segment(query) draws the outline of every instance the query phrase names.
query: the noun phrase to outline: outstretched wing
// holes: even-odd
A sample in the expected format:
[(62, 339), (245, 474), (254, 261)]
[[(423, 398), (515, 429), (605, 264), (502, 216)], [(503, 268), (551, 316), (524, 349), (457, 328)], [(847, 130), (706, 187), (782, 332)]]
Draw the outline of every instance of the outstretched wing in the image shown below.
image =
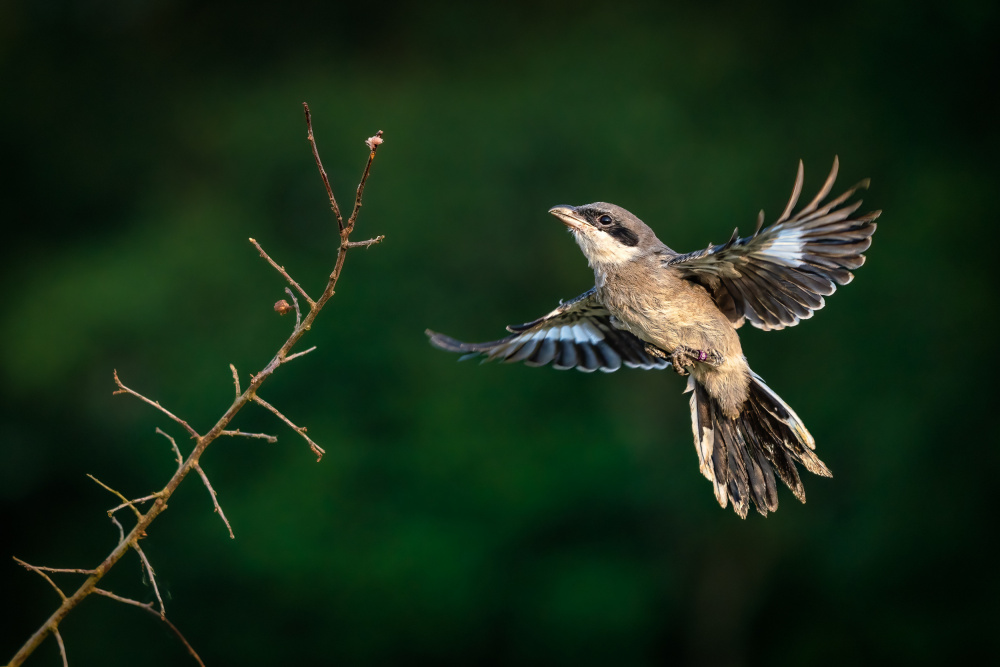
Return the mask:
[(835, 157), (832, 169), (822, 189), (809, 204), (791, 217), (803, 185), (803, 163), (799, 162), (797, 177), (790, 200), (777, 222), (762, 230), (764, 211), (759, 214), (756, 232), (751, 237), (739, 238), (737, 228), (727, 243), (665, 260), (665, 265), (676, 268), (688, 279), (706, 287), (719, 307), (737, 327), (746, 319), (757, 328), (769, 330), (793, 326), (824, 306), (824, 296), (832, 295), (838, 285), (845, 285), (853, 279), (851, 271), (863, 265), (865, 258), (862, 253), (868, 249), (881, 211), (854, 216), (862, 201), (845, 203), (859, 188), (868, 188), (868, 179), (862, 181), (832, 201), (820, 206), (833, 188), (840, 162)]
[(614, 327), (611, 323), (610, 314), (598, 299), (594, 288), (578, 297), (561, 305), (543, 317), (525, 324), (506, 327), (513, 334), (500, 340), (482, 343), (465, 343), (431, 330), (426, 331), (432, 344), (446, 351), (466, 353), (463, 359), (484, 355), (486, 361), (497, 359), (508, 363), (522, 361), (531, 366), (540, 366), (550, 363), (557, 369), (575, 368), (584, 372), (602, 371), (611, 372), (619, 369), (624, 362), (626, 366), (645, 369), (661, 369), (671, 365), (666, 356), (660, 357), (656, 348), (647, 348), (647, 344), (631, 333)]

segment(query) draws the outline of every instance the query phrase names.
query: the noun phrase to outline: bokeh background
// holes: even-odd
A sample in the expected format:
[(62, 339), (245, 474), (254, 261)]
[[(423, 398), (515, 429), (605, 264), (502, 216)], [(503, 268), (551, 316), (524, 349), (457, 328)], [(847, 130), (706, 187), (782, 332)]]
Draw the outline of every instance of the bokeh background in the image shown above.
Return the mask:
[[(245, 241), (252, 235), (315, 294), (334, 262), (335, 231), (307, 144), (300, 103), (311, 103), (320, 148), (341, 206), (348, 206), (367, 154), (363, 139), (385, 130), (355, 238), (386, 234), (384, 245), (350, 254), (338, 293), (306, 340), (317, 352), (280, 370), (261, 393), (328, 449), (319, 465), (299, 438), (260, 409), (245, 409), (236, 426), (278, 434), (279, 442), (219, 440), (202, 460), (237, 534), (230, 540), (197, 479), (187, 480), (143, 543), (167, 597), (167, 611), (209, 664), (617, 664), (771, 665), (959, 662), (996, 647), (995, 474), (998, 461), (992, 402), (996, 313), (997, 5), (985, 2), (700, 3), (697, 7), (655, 2), (452, 4), (425, 1), (394, 4), (67, 0), (0, 3), (0, 134), (5, 306), (0, 321), (0, 587), (5, 610), (0, 655), (9, 657), (56, 606), (55, 593), (10, 558), (62, 567), (94, 567), (117, 539), (104, 511), (118, 501), (84, 477), (88, 472), (133, 497), (159, 489), (175, 467), (158, 425), (185, 442), (179, 429), (134, 399), (112, 396), (112, 371), (205, 431), (232, 400), (230, 362), (246, 377), (265, 365), (293, 324), (270, 310), (285, 285)], [(750, 362), (808, 423), (834, 479), (806, 478), (807, 506), (783, 489), (778, 514), (741, 520), (719, 507), (697, 467), (682, 381), (670, 373), (595, 374), (463, 363), (425, 343), (426, 326), (474, 341), (499, 337), (505, 324), (531, 320), (592, 285), (582, 254), (546, 209), (555, 204), (611, 200), (636, 212), (677, 250), (688, 251), (752, 226), (761, 206), (772, 221), (786, 202), (799, 157), (806, 161), (806, 197), (819, 188), (836, 153), (842, 162), (840, 187), (871, 176), (865, 207), (885, 209), (866, 267), (814, 319), (781, 333), (743, 330)], [(137, 610), (95, 597), (61, 626), (72, 665), (188, 664), (184, 650), (159, 622)], [(105, 581), (106, 588), (147, 601), (154, 598), (131, 555)], [(51, 639), (29, 664), (60, 664)]]

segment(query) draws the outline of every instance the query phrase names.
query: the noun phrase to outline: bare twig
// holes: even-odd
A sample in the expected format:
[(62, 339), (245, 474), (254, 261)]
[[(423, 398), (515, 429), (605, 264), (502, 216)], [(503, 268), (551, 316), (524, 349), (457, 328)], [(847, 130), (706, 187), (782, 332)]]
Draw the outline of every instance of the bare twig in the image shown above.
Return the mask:
[(251, 238), (249, 240), (259, 252), (261, 257), (263, 258), (285, 278), (288, 283), (297, 290), (310, 305), (310, 307), (314, 307), (315, 303), (304, 290), (286, 271), (283, 266), (278, 265), (263, 249), (255, 239)]
[[(177, 637), (184, 645), (190, 654), (197, 662), (201, 667), (205, 667), (205, 664), (189, 642), (174, 624), (170, 620), (165, 617), (160, 617), (163, 622), (174, 632)], [(156, 611), (151, 608), (150, 607), (149, 612), (156, 616)]]
[[(127, 506), (130, 507), (137, 517), (138, 519), (142, 520), (142, 513), (133, 505), (131, 501), (118, 491), (110, 487), (99, 480), (94, 476), (90, 474), (86, 475), (103, 488), (116, 496), (123, 501), (121, 507)], [(109, 510), (108, 515), (109, 517), (113, 515), (114, 510)]]
[(199, 475), (210, 494), (216, 511), (227, 528), (231, 539), (236, 539), (230, 524), (223, 511), (218, 501), (216, 492), (212, 486), (206, 474), (200, 465), (195, 464), (194, 468)]
[(29, 569), (36, 571), (41, 571), (55, 573), (87, 574), (92, 574), (94, 570), (75, 568), (57, 568), (42, 566), (32, 566), (19, 559), (14, 557), (15, 561)]
[(312, 450), (318, 456), (317, 461), (321, 460), (325, 450), (307, 436), (305, 427), (298, 427), (272, 405), (260, 397), (255, 395), (253, 398), (254, 401), (269, 410), (306, 440)]
[(283, 361), (283, 363), (287, 362), (291, 360), (305, 355), (317, 349), (316, 345), (297, 353), (287, 356)]
[(14, 560), (25, 568), (38, 574), (46, 580), (58, 594), (63, 601), (67, 600), (66, 595), (62, 591), (45, 572), (49, 568), (43, 568), (34, 566), (18, 558), (14, 557)]
[(173, 623), (154, 609), (152, 603), (142, 603), (132, 599), (123, 597), (106, 590), (94, 587), (93, 593), (100, 595), (127, 605), (135, 606), (144, 610), (162, 620), (175, 634), (184, 645), (195, 660), (203, 667), (204, 663), (188, 641)]
[(139, 607), (147, 610), (159, 616), (159, 612), (154, 610), (152, 603), (142, 603), (132, 599), (123, 597), (101, 588), (95, 587), (92, 592), (99, 595), (104, 596), (122, 603)]
[(383, 234), (374, 238), (365, 241), (353, 242), (349, 242), (347, 245), (348, 248), (362, 247), (366, 247), (366, 248), (379, 243), (385, 238)]
[(134, 511), (138, 511), (134, 506), (134, 504), (145, 502), (156, 499), (161, 496), (158, 492), (144, 497), (129, 500), (109, 510), (108, 511), (109, 516), (126, 507), (131, 507)]
[(296, 315), (296, 329), (301, 325), (301, 313), (298, 301), (294, 294), (290, 288), (286, 287), (285, 292), (289, 295), (293, 302)]
[(374, 137), (369, 138), (366, 142), (370, 150), (369, 158), (356, 192), (356, 197), (354, 207), (346, 226), (348, 232), (353, 231), (354, 226), (362, 205), (362, 196), (376, 153), (378, 146), (382, 144), (384, 140), (382, 139), (383, 131), (379, 130)]
[(240, 383), (238, 374), (237, 370), (233, 364), (230, 364), (229, 366), (232, 372), (234, 383), (235, 388), (235, 392), (237, 400), (241, 394)]
[[(167, 502), (188, 473), (199, 470), (199, 462), (207, 447), (227, 430), (228, 425), (246, 404), (255, 400), (272, 411), (304, 438), (319, 458), (325, 451), (305, 435), (305, 429), (296, 426), (269, 404), (256, 396), (261, 386), (283, 362), (305, 353), (290, 354), (305, 333), (310, 330), (319, 312), (333, 295), (343, 269), (347, 252), (352, 247), (350, 238), (361, 204), (361, 198), (378, 147), (382, 141), (381, 132), (369, 140), (370, 153), (356, 194), (355, 205), (349, 220), (345, 223), (335, 199), (317, 149), (308, 105), (304, 105), (309, 142), (333, 211), (338, 220), (339, 244), (334, 266), (320, 298), (314, 302), (290, 276), (267, 255), (255, 240), (250, 240), (260, 253), (309, 304), (310, 308), (267, 365), (257, 375), (252, 375), (250, 385), (241, 393), (236, 369), (231, 366), (238, 395), (211, 429), (201, 436), (186, 422), (153, 401), (125, 386), (115, 372), (116, 394), (128, 393), (156, 408), (185, 429), (196, 441), (194, 447), (164, 487), (156, 493), (154, 503), (142, 514), (126, 497), (95, 479), (103, 487), (117, 496), (136, 513), (137, 521), (127, 534), (113, 514), (109, 517), (119, 529), (120, 541), (71, 596), (65, 597), (62, 603), (25, 643), (7, 666), (18, 667), (51, 634), (56, 634), (60, 623), (83, 599), (98, 591), (97, 583), (133, 548), (138, 552), (149, 575), (160, 606), (159, 616), (166, 622), (163, 603), (156, 586), (152, 568), (138, 544), (150, 525), (167, 507)], [(191, 654), (197, 656), (185, 640)], [(157, 614), (150, 605), (149, 611)]]
[[(121, 523), (120, 523), (113, 515), (109, 517), (110, 519), (118, 529), (119, 533), (119, 540), (118, 544), (119, 546), (125, 543), (125, 536), (124, 529)], [(94, 570), (94, 573), (97, 574), (98, 570)]]
[(179, 467), (183, 467), (183, 456), (174, 438), (157, 427), (154, 432), (164, 436), (171, 444), (173, 450), (175, 454), (177, 462)]
[(159, 603), (160, 609), (160, 615), (161, 619), (165, 619), (165, 607), (157, 585), (154, 571), (148, 559), (136, 540), (131, 546), (138, 554), (149, 577), (155, 595)]
[(260, 433), (251, 433), (238, 430), (224, 430), (219, 434), (224, 436), (239, 437), (243, 437), (266, 440), (270, 443), (277, 443), (277, 437), (268, 434)]
[(64, 667), (68, 667), (68, 658), (66, 652), (65, 645), (60, 633), (56, 627), (53, 632), (57, 642)]
[(311, 113), (307, 103), (303, 103), (305, 118), (307, 129), (307, 139), (310, 144), (316, 165), (324, 185), (333, 211), (338, 222), (338, 228), (342, 233), (344, 230), (344, 225), (341, 213), (336, 201), (326, 172), (323, 166), (318, 152), (318, 148), (316, 143), (312, 125)]
[(119, 389), (113, 392), (113, 395), (128, 393), (156, 408), (183, 427), (190, 433), (192, 438), (199, 438), (200, 436), (187, 422), (181, 419), (166, 409), (157, 401), (153, 401), (125, 386), (119, 379), (116, 370), (114, 372), (114, 380)]

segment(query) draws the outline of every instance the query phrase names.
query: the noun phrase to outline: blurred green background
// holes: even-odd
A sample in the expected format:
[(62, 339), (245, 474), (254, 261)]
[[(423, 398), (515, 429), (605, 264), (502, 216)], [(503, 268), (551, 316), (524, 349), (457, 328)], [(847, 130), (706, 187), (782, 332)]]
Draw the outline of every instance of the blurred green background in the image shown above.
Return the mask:
[[(984, 2), (703, 3), (695, 7), (654, 2), (457, 4), (104, 1), (0, 2), (0, 138), (4, 231), (0, 451), (0, 587), (8, 615), (0, 633), (0, 658), (7, 660), (58, 604), (54, 592), (10, 558), (53, 566), (94, 567), (118, 537), (102, 512), (118, 502), (83, 476), (90, 473), (133, 497), (159, 489), (175, 467), (158, 425), (189, 447), (178, 428), (132, 398), (112, 396), (112, 373), (206, 431), (231, 401), (230, 362), (246, 377), (265, 365), (293, 325), (270, 310), (285, 286), (245, 240), (252, 235), (315, 296), (333, 265), (335, 230), (306, 141), (300, 103), (311, 103), (321, 152), (342, 206), (348, 207), (367, 154), (363, 139), (385, 130), (355, 239), (386, 234), (384, 245), (350, 254), (337, 295), (305, 341), (319, 350), (281, 370), (260, 392), (329, 451), (319, 465), (299, 438), (261, 409), (246, 408), (235, 426), (277, 434), (280, 442), (218, 440), (202, 460), (237, 535), (230, 540), (197, 479), (187, 480), (144, 542), (173, 619), (209, 664), (628, 664), (765, 665), (959, 662), (997, 645), (994, 481), (998, 447), (991, 419), (997, 301), (993, 239), (997, 185), (997, 4)], [(671, 247), (685, 252), (751, 229), (761, 206), (773, 221), (788, 198), (798, 158), (806, 160), (806, 197), (820, 186), (835, 153), (842, 161), (840, 188), (870, 175), (865, 207), (885, 209), (867, 264), (815, 319), (779, 333), (742, 330), (750, 364), (803, 416), (835, 478), (806, 477), (807, 506), (783, 489), (778, 514), (742, 520), (718, 506), (696, 463), (682, 381), (672, 374), (626, 370), (610, 375), (464, 363), (426, 344), (426, 326), (472, 341), (497, 338), (505, 324), (531, 320), (592, 285), (586, 261), (547, 208), (558, 203), (617, 202), (644, 218)], [(62, 623), (71, 665), (189, 664), (183, 648), (159, 622), (137, 610), (95, 597)], [(106, 588), (147, 601), (154, 598), (131, 555), (105, 581)], [(60, 664), (55, 643), (49, 639), (29, 664)]]

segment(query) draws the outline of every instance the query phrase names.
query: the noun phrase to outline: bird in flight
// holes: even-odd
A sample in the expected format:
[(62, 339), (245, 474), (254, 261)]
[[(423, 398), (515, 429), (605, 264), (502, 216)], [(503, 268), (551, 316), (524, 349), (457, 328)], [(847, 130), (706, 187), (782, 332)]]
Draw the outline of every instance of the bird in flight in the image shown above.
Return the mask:
[(486, 343), (466, 343), (427, 329), (431, 343), (442, 349), (474, 357), (539, 366), (551, 363), (557, 369), (612, 372), (624, 365), (644, 369), (672, 368), (687, 379), (694, 440), (702, 474), (712, 483), (716, 498), (724, 509), (730, 502), (738, 516), (745, 518), (751, 501), (762, 516), (778, 508), (775, 473), (802, 503), (806, 495), (795, 464), (827, 478), (832, 472), (814, 453), (815, 441), (796, 413), (752, 371), (744, 356), (737, 331), (746, 322), (762, 330), (777, 330), (796, 324), (824, 306), (824, 298), (853, 279), (852, 271), (863, 265), (881, 211), (855, 215), (862, 201), (849, 201), (858, 190), (869, 186), (866, 179), (826, 204), (840, 165), (836, 157), (828, 178), (814, 200), (795, 212), (804, 180), (801, 160), (790, 200), (777, 221), (763, 229), (764, 211), (760, 212), (754, 234), (741, 238), (736, 229), (726, 243), (679, 255), (659, 240), (651, 228), (621, 206), (600, 202), (579, 206), (556, 206), (549, 211), (570, 230), (594, 272), (595, 286), (535, 321), (506, 327), (512, 335)]

